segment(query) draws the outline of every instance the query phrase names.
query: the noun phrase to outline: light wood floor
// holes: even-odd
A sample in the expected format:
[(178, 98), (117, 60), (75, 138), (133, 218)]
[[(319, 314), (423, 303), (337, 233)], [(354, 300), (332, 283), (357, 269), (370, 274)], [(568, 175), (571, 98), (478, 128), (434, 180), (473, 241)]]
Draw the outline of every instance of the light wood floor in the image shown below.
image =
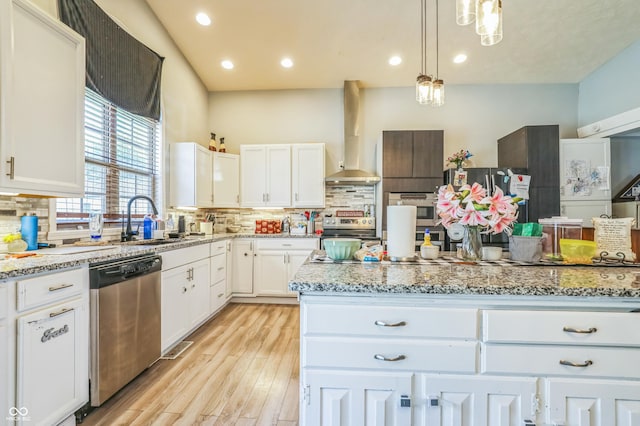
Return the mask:
[(299, 307), (294, 305), (230, 304), (218, 315), (185, 339), (195, 342), (176, 360), (160, 360), (115, 395), (109, 401), (85, 417), (83, 425), (266, 425), (290, 426), (298, 424), (299, 362)]

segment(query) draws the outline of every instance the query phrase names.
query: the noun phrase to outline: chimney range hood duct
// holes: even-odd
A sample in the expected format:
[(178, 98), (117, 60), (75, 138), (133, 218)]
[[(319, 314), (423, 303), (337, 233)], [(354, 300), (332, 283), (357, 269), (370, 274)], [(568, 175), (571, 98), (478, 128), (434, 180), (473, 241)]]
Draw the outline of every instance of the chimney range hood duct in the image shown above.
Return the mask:
[(360, 103), (359, 94), (358, 81), (344, 81), (344, 166), (342, 171), (326, 177), (325, 182), (329, 185), (345, 185), (349, 184), (368, 185), (374, 185), (380, 181), (380, 177), (370, 172), (364, 171), (359, 169), (359, 153), (360, 149), (359, 122)]

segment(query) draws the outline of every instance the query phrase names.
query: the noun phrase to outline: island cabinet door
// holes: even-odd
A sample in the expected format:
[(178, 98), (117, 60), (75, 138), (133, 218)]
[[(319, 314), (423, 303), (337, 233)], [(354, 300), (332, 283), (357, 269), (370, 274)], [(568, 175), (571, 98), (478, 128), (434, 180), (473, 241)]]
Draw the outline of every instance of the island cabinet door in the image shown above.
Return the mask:
[(305, 372), (300, 414), (302, 426), (341, 426), (354, 425), (377, 426), (406, 426), (412, 424), (411, 396), (413, 379), (413, 373), (380, 373), (317, 370)]
[(578, 379), (563, 379), (559, 378), (546, 380), (547, 408), (547, 417), (546, 422), (550, 424), (584, 426), (640, 426), (640, 383), (636, 382)]
[(424, 374), (417, 377), (416, 400), (421, 402), (414, 405), (414, 425), (429, 426), (518, 426), (537, 423), (539, 404), (537, 396), (537, 378), (521, 377), (432, 375)]

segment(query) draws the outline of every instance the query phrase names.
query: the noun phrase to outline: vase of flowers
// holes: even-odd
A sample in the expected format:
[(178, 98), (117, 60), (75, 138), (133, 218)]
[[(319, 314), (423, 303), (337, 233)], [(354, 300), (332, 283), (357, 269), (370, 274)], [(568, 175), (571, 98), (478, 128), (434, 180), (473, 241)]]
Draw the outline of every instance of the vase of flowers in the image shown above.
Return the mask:
[(454, 164), (457, 170), (458, 170), (462, 169), (463, 163), (467, 161), (473, 155), (467, 150), (460, 150), (447, 158), (448, 163), (450, 164)]
[(495, 187), (490, 195), (482, 185), (476, 183), (472, 185), (464, 185), (456, 192), (451, 184), (439, 188), (436, 210), (440, 218), (440, 223), (447, 229), (456, 222), (464, 226), (464, 230), (462, 246), (462, 255), (465, 260), (480, 260), (482, 253), (481, 233), (488, 233), (497, 234), (501, 232), (506, 232), (510, 235), (518, 215), (518, 206), (517, 202), (521, 200), (504, 194), (500, 188)]

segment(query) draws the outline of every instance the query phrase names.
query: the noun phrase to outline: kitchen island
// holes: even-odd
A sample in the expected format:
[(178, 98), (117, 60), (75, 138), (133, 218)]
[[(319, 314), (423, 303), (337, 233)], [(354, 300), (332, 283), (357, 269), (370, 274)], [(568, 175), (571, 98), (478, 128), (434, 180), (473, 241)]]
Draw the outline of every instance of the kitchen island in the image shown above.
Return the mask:
[(467, 264), (453, 260), (403, 264), (387, 263), (335, 263), (322, 260), (322, 252), (315, 252), (291, 280), (288, 287), (301, 295), (301, 424), (498, 425), (556, 424), (573, 425), (640, 425), (640, 268), (632, 266), (525, 266), (506, 262)]

